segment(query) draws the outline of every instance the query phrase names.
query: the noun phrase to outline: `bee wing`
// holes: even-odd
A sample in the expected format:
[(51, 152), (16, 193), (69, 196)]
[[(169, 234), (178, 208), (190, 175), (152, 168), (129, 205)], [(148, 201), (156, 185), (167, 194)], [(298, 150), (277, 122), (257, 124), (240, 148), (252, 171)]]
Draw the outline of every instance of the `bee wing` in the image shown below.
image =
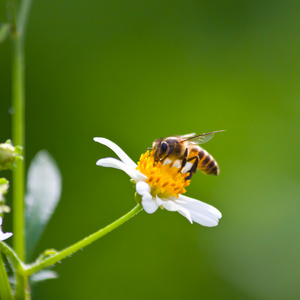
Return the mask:
[(213, 138), (214, 134), (214, 133), (221, 132), (225, 131), (226, 130), (221, 130), (219, 131), (215, 131), (194, 136), (191, 137), (186, 139), (185, 141), (190, 141), (196, 144), (203, 144), (207, 142)]
[(196, 133), (192, 133), (188, 134), (180, 136), (181, 138), (186, 139), (184, 140), (194, 137), (192, 136), (196, 136)]

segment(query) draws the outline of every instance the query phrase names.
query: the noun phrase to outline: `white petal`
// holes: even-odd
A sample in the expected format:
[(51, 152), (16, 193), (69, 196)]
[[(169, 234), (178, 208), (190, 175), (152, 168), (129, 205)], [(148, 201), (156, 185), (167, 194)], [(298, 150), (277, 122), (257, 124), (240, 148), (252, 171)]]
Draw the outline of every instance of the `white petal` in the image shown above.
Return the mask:
[(7, 239), (13, 235), (11, 232), (4, 233), (0, 231), (0, 241), (6, 240)]
[(162, 206), (169, 211), (176, 211), (183, 215), (184, 216), (192, 223), (193, 223), (192, 218), (188, 209), (185, 208), (180, 205), (177, 204), (176, 200), (162, 199), (156, 197), (156, 202), (161, 206)]
[(147, 183), (140, 181), (136, 184), (136, 192), (142, 196), (142, 204), (144, 208), (144, 210), (148, 213), (153, 213), (157, 210), (158, 206), (150, 193), (151, 187)]
[(160, 199), (157, 195), (156, 197), (156, 201), (159, 206), (162, 206), (169, 211), (177, 211), (177, 206), (174, 201), (166, 199)]
[(193, 219), (191, 215), (190, 211), (182, 207), (180, 207), (179, 209), (178, 207), (178, 212), (182, 215), (188, 219), (191, 224), (193, 223)]
[(121, 149), (118, 145), (111, 141), (105, 138), (97, 137), (95, 137), (94, 140), (95, 141), (108, 147), (115, 152), (118, 157), (127, 165), (133, 168), (137, 168), (137, 164)]
[(14, 234), (10, 232), (4, 233), (2, 232), (1, 227), (1, 226), (3, 222), (3, 218), (1, 216), (0, 218), (0, 241), (6, 240), (7, 239), (13, 235)]
[(215, 217), (197, 212), (190, 211), (191, 216), (192, 218), (195, 222), (204, 226), (210, 227), (217, 226), (219, 221), (219, 219)]
[(136, 186), (136, 190), (138, 194), (142, 195), (142, 196), (147, 193), (150, 194), (151, 189), (150, 185), (145, 182), (141, 181), (140, 181), (138, 182), (137, 182)]
[(179, 195), (179, 196), (178, 200), (182, 200), (186, 203), (185, 206), (185, 207), (197, 209), (201, 207), (206, 210), (209, 211), (217, 217), (221, 219), (222, 215), (220, 211), (214, 207), (210, 205), (199, 200), (182, 195)]
[(177, 204), (185, 208), (185, 209), (189, 210), (191, 217), (194, 221), (204, 226), (212, 227), (217, 225), (219, 220), (220, 219), (222, 215), (221, 214), (217, 209), (210, 205), (194, 199), (184, 196), (180, 195), (178, 199), (177, 200)]
[(202, 203), (199, 201), (200, 202), (199, 205), (194, 204), (196, 205), (190, 206), (189, 204), (185, 203), (180, 203), (180, 205), (184, 207), (190, 211), (192, 213), (190, 214), (204, 215), (212, 219), (217, 220), (221, 218), (219, 212), (217, 213), (208, 208), (205, 208), (200, 205)]
[(143, 174), (136, 170), (135, 169), (134, 167), (131, 167), (127, 165), (121, 161), (117, 159), (113, 158), (105, 158), (98, 160), (96, 164), (99, 166), (116, 168), (121, 170), (128, 174), (134, 181), (142, 181), (147, 179), (147, 177)]
[(155, 200), (154, 200), (151, 195), (151, 197), (149, 197), (145, 195), (145, 196), (142, 197), (142, 205), (145, 211), (149, 214), (151, 214), (155, 212), (158, 208), (159, 207)]

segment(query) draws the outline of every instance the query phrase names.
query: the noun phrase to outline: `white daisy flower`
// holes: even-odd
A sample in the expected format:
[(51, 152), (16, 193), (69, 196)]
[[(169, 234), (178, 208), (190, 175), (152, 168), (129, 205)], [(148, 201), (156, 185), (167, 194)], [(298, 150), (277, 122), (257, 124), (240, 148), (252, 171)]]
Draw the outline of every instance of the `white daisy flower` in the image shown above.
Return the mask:
[(0, 241), (6, 240), (7, 239), (13, 235), (14, 234), (10, 232), (4, 233), (3, 233), (1, 228), (3, 220), (1, 216), (0, 218)]
[(186, 192), (185, 187), (190, 184), (190, 180), (185, 180), (189, 173), (184, 173), (178, 172), (178, 168), (170, 164), (163, 164), (159, 162), (154, 164), (153, 152), (147, 152), (141, 155), (140, 160), (137, 165), (118, 145), (105, 138), (97, 137), (93, 140), (108, 147), (113, 150), (120, 159), (110, 158), (103, 158), (98, 160), (96, 164), (99, 166), (116, 168), (125, 172), (135, 183), (136, 191), (141, 197), (141, 203), (145, 211), (150, 214), (154, 213), (159, 207), (164, 208), (169, 211), (177, 211), (188, 219), (191, 223), (195, 222), (205, 226), (212, 227), (217, 225), (219, 220), (222, 216), (219, 210), (210, 205), (195, 199), (182, 195)]

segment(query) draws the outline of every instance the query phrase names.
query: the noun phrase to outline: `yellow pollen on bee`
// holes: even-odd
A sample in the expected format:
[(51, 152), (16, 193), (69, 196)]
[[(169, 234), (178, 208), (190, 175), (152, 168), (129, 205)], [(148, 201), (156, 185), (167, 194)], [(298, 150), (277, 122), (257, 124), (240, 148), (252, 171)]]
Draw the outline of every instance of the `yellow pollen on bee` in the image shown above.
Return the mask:
[(161, 198), (166, 198), (172, 196), (177, 197), (181, 194), (186, 192), (185, 188), (190, 184), (190, 180), (185, 180), (189, 175), (189, 173), (182, 174), (181, 172), (178, 172), (178, 168), (171, 166), (174, 164), (164, 164), (160, 162), (156, 162), (154, 165), (154, 151), (148, 152), (142, 154), (138, 163), (138, 167), (136, 169), (143, 173), (147, 178), (146, 182), (151, 186), (151, 192), (152, 196), (157, 196)]

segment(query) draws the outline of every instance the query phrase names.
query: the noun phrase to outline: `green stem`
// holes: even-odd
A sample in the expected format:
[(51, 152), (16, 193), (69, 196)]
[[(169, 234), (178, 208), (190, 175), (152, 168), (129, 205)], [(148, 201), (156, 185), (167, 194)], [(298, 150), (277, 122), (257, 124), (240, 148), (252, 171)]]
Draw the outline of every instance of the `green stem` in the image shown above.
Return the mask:
[(8, 246), (5, 242), (0, 242), (0, 252), (1, 250), (3, 254), (5, 254), (8, 259), (9, 257), (10, 262), (15, 270), (17, 272), (22, 274), (23, 273), (24, 273), (25, 266), (20, 259), (13, 249)]
[[(14, 110), (12, 120), (12, 138), (15, 146), (22, 146), (24, 151), (25, 140), (25, 79), (24, 70), (25, 66), (24, 57), (24, 51), (25, 31), (31, 3), (31, 0), (22, 0), (20, 9), (18, 13), (16, 11), (16, 4), (15, 0), (7, 0), (8, 14), (11, 24), (11, 33), (13, 50), (12, 59), (12, 105)], [(23, 262), (25, 258), (25, 229), (24, 206), (25, 175), (24, 164), (24, 159), (16, 161), (16, 167), (13, 173), (13, 183), (12, 187), (13, 193), (13, 226), (14, 236), (13, 241), (16, 254)], [(16, 273), (16, 299), (28, 299), (29, 295), (28, 288), (28, 278), (26, 274), (17, 270)], [(25, 157), (24, 152), (23, 153), (23, 157)]]
[(25, 274), (16, 273), (16, 282), (17, 282), (15, 295), (15, 299), (18, 300), (28, 300), (31, 298), (30, 295), (28, 281), (28, 276), (24, 275)]
[[(22, 146), (24, 150), (25, 140), (25, 95), (24, 56), (24, 51), (25, 29), (31, 4), (31, 0), (22, 0), (18, 15), (16, 11), (16, 4), (14, 0), (7, 0), (8, 13), (11, 24), (11, 33), (13, 50), (12, 61), (12, 103), (14, 111), (12, 119), (12, 136), (14, 145)], [(16, 167), (13, 173), (13, 212), (14, 248), (16, 252), (23, 261), (25, 258), (25, 251), (24, 208), (24, 187), (25, 183), (24, 160), (18, 160), (16, 163)]]
[(17, 23), (18, 28), (23, 41), (25, 40), (25, 36), (28, 19), (30, 10), (32, 4), (32, 0), (23, 0), (20, 5), (21, 5), (20, 8)]
[(0, 252), (0, 298), (3, 299), (12, 300), (13, 298), (10, 285), (8, 279), (4, 264), (1, 251)]
[(54, 264), (83, 248), (110, 232), (114, 229), (118, 227), (134, 216), (138, 213), (144, 209), (140, 203), (130, 211), (122, 217), (104, 228), (87, 237), (82, 240), (63, 250), (41, 261), (39, 261), (31, 265), (29, 265), (25, 271), (28, 276), (36, 272)]
[[(2, 242), (0, 242), (0, 251), (2, 251), (2, 253), (6, 255), (13, 267), (15, 273), (16, 279), (16, 288), (15, 299), (30, 299), (30, 296), (28, 290), (28, 277), (25, 272), (25, 266), (15, 252), (6, 243)], [(7, 299), (5, 298), (3, 297), (3, 299)]]
[[(17, 33), (13, 38), (13, 58), (12, 81), (13, 90), (12, 91), (14, 113), (12, 118), (13, 126), (13, 130), (12, 135), (14, 144), (22, 146), (24, 150), (25, 141), (24, 134), (24, 101), (25, 103), (24, 94), (24, 60), (22, 42), (20, 37)], [(25, 260), (25, 241), (24, 218), (24, 184), (25, 180), (24, 167), (24, 159), (16, 161), (16, 167), (13, 173), (13, 212), (14, 248), (20, 259)], [(24, 151), (23, 156), (24, 158)]]

